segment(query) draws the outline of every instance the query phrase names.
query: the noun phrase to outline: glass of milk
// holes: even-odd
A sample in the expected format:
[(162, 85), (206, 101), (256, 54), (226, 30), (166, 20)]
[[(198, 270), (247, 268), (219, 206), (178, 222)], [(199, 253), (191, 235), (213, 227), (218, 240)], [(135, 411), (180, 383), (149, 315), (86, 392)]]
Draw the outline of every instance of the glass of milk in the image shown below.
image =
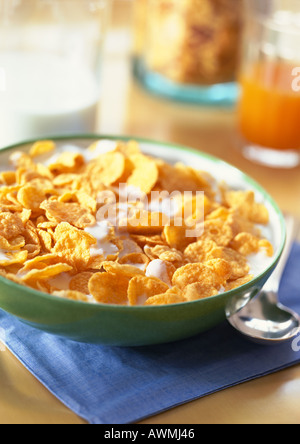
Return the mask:
[(102, 50), (108, 24), (110, 0), (0, 0), (0, 148), (22, 141), (66, 134), (83, 134), (95, 131), (101, 97), (101, 76)]

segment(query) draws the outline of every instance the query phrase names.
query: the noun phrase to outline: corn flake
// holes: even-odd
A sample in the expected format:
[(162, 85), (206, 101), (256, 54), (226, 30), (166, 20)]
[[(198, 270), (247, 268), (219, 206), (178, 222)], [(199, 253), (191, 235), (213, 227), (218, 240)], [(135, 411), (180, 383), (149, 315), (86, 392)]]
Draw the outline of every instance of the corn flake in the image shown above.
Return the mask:
[(259, 224), (267, 225), (269, 222), (269, 214), (267, 208), (262, 204), (257, 203), (255, 200), (255, 195), (253, 191), (245, 191), (247, 192), (239, 191), (227, 191), (224, 196), (226, 204), (230, 206), (232, 209), (236, 209), (244, 218), (254, 223)]
[(29, 154), (32, 157), (36, 157), (41, 155), (46, 154), (55, 150), (56, 148), (56, 146), (54, 142), (49, 140), (50, 141), (46, 140), (44, 141), (40, 141), (35, 143), (31, 148)]
[(22, 220), (19, 215), (19, 214), (16, 213), (4, 212), (0, 214), (0, 235), (9, 240), (23, 234), (24, 228)]
[(83, 272), (77, 274), (73, 277), (72, 278), (69, 285), (70, 290), (82, 293), (86, 295), (89, 295), (89, 289), (88, 285), (90, 280), (94, 274), (93, 272)]
[(191, 284), (198, 283), (204, 283), (207, 285), (217, 288), (220, 284), (220, 278), (218, 274), (214, 270), (207, 266), (201, 263), (188, 264), (175, 271), (172, 281), (173, 286), (175, 286), (183, 290), (186, 287)]
[(21, 277), (24, 282), (35, 281), (39, 281), (48, 279), (58, 275), (62, 273), (67, 272), (72, 270), (72, 267), (66, 264), (62, 263), (59, 264), (51, 265), (44, 267), (46, 268), (34, 269), (30, 270), (28, 273)]
[(146, 302), (145, 303), (146, 306), (154, 306), (165, 305), (176, 304), (186, 302), (186, 300), (183, 293), (180, 289), (174, 287), (174, 288), (167, 290), (165, 293), (148, 298)]
[(123, 264), (122, 264), (116, 262), (106, 261), (102, 263), (102, 266), (106, 272), (110, 272), (119, 275), (117, 276), (122, 275), (128, 278), (131, 278), (137, 275), (145, 275), (144, 271), (138, 268), (133, 265)]
[(189, 245), (184, 252), (184, 255), (187, 260), (192, 263), (197, 263), (204, 262), (209, 259), (210, 253), (213, 249), (217, 247), (217, 243), (212, 240), (209, 239), (207, 240), (198, 241)]
[(0, 260), (0, 266), (2, 267), (6, 267), (15, 264), (23, 264), (26, 260), (28, 256), (28, 252), (26, 251), (16, 251), (18, 252), (13, 252), (1, 253)]
[(57, 254), (60, 259), (71, 266), (76, 270), (81, 271), (85, 269), (89, 263), (91, 258), (90, 249), (95, 243), (95, 239), (90, 235), (84, 231), (72, 226), (66, 222), (62, 222), (56, 227), (54, 234), (55, 245), (52, 250), (53, 253)]
[(158, 169), (155, 161), (148, 157), (142, 154), (136, 154), (129, 157), (134, 166), (133, 174), (128, 178), (127, 182), (128, 186), (132, 186), (142, 191), (143, 193), (148, 194), (152, 191), (158, 179)]
[(55, 162), (49, 165), (49, 170), (53, 173), (57, 175), (60, 174), (72, 173), (82, 166), (84, 163), (84, 159), (82, 155), (81, 154), (68, 152), (63, 152), (58, 158)]
[(249, 273), (250, 268), (247, 262), (247, 258), (240, 253), (230, 248), (222, 247), (217, 247), (211, 251), (210, 255), (211, 259), (222, 259), (229, 263), (231, 267), (231, 274), (230, 279), (233, 280), (243, 277)]
[(189, 285), (184, 289), (183, 293), (186, 301), (191, 302), (189, 301), (194, 301), (208, 298), (219, 294), (219, 290), (211, 285), (207, 285), (204, 283), (197, 282)]
[(167, 243), (170, 247), (180, 251), (184, 251), (188, 245), (196, 240), (196, 238), (193, 238), (187, 237), (187, 228), (185, 225), (181, 226), (172, 226), (168, 225), (164, 227), (163, 235), (165, 238)]
[(90, 293), (98, 303), (107, 304), (111, 304), (126, 305), (128, 301), (127, 295), (130, 278), (122, 273), (119, 274), (115, 273), (110, 272), (106, 273), (97, 273), (93, 275), (89, 282), (89, 291)]
[(64, 290), (60, 291), (54, 291), (52, 295), (66, 299), (77, 301), (86, 302), (92, 302), (90, 298), (85, 294), (78, 291)]
[(144, 276), (136, 276), (130, 280), (128, 291), (128, 295), (129, 305), (144, 305), (147, 300), (148, 299), (153, 296), (167, 292), (169, 290), (169, 286), (163, 282), (158, 279)]
[(225, 222), (221, 219), (213, 219), (211, 220), (206, 220), (203, 225), (203, 233), (198, 240), (210, 241), (214, 242), (220, 246), (228, 246), (231, 241), (233, 237), (233, 232), (231, 226)]
[(150, 260), (147, 255), (146, 255), (142, 253), (132, 253), (118, 259), (118, 263), (119, 263), (123, 265), (128, 265), (133, 266), (140, 269), (140, 270), (145, 271), (150, 261)]
[(34, 211), (40, 211), (40, 207), (41, 203), (45, 200), (46, 196), (45, 190), (37, 188), (31, 184), (29, 183), (25, 185), (18, 191), (17, 198), (19, 202), (23, 207), (23, 208), (28, 209)]
[(248, 283), (255, 278), (254, 277), (253, 275), (249, 275), (230, 281), (224, 286), (225, 291), (230, 291), (234, 289), (238, 288)]
[(53, 220), (58, 223), (63, 222), (67, 222), (77, 228), (81, 228), (83, 229), (96, 223), (96, 219), (94, 215), (87, 209), (76, 203), (66, 203), (58, 201), (52, 201), (48, 200), (43, 202), (40, 206), (41, 209), (45, 210), (48, 220)]
[(85, 176), (87, 180), (90, 184), (93, 190), (98, 192), (101, 191), (101, 186), (108, 186), (113, 184), (118, 181), (121, 177), (125, 169), (125, 157), (121, 153), (115, 152), (108, 152), (89, 164), (86, 168), (85, 172)]

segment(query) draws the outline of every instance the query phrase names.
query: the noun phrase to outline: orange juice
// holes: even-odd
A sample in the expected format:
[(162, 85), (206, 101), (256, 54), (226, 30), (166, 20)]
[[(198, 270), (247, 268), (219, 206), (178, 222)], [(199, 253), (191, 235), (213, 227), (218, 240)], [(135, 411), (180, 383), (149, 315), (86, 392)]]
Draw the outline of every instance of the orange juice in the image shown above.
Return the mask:
[(283, 62), (269, 62), (260, 63), (254, 66), (247, 72), (242, 75), (240, 79), (242, 90), (242, 96), (239, 109), (240, 128), (243, 135), (249, 142), (263, 147), (281, 150), (300, 150), (300, 92), (293, 91), (293, 82), (295, 79), (293, 72), (295, 65), (291, 65)]

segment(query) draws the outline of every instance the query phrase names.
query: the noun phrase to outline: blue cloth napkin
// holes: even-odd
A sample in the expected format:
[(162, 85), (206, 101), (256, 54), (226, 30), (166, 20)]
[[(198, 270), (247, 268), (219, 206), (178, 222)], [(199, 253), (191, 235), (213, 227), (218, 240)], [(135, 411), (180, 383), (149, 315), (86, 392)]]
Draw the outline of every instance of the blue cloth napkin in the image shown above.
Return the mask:
[[(63, 340), (24, 325), (19, 321), (0, 310), (0, 331), (5, 332), (6, 345), (11, 351), (32, 374), (63, 403), (78, 415), (92, 424), (129, 424), (187, 402), (288, 367), (300, 363), (300, 351), (294, 351), (291, 342), (278, 346), (266, 347), (249, 342), (235, 332), (227, 322), (210, 331), (190, 339), (171, 344), (148, 347), (130, 348), (115, 348), (81, 344)], [(300, 245), (295, 245), (287, 267), (281, 287), (280, 298), (283, 303), (300, 312), (300, 289), (299, 285)], [(296, 345), (300, 345), (300, 333)]]

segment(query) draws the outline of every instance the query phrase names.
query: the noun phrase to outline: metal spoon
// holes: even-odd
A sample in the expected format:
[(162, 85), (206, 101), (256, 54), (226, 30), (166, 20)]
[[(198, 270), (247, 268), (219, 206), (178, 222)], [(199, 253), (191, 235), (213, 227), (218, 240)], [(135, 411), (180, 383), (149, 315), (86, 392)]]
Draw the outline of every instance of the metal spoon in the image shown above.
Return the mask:
[(262, 291), (253, 299), (251, 294), (246, 295), (242, 298), (231, 301), (226, 310), (227, 320), (238, 332), (255, 342), (266, 345), (278, 344), (292, 339), (300, 333), (300, 316), (296, 313), (280, 304), (278, 294), (281, 279), (291, 252), (292, 246), (296, 236), (296, 225), (295, 220), (291, 217), (286, 217), (287, 233), (286, 245), (280, 261), (274, 273), (266, 284)]

